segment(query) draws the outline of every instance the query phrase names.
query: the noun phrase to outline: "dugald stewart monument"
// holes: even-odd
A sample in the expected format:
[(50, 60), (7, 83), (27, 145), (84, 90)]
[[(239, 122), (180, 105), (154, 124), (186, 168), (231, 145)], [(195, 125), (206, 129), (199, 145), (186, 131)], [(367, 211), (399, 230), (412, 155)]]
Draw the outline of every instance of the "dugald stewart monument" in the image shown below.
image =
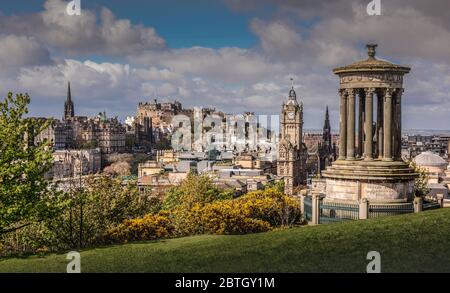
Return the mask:
[(325, 192), (327, 201), (357, 201), (364, 199), (374, 202), (390, 203), (411, 201), (414, 196), (414, 179), (418, 176), (414, 171), (401, 157), (401, 132), (403, 84), (404, 75), (410, 72), (410, 68), (385, 61), (376, 58), (376, 44), (368, 44), (368, 58), (342, 67), (334, 68), (333, 73), (339, 76), (340, 122), (340, 143), (338, 159), (322, 173), (326, 183)]

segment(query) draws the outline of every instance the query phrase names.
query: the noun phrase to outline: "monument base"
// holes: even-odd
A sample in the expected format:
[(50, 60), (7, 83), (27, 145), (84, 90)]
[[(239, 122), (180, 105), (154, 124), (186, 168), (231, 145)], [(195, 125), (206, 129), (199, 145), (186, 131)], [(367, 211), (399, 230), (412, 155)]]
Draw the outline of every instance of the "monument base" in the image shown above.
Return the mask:
[(337, 160), (321, 174), (326, 181), (325, 194), (327, 201), (350, 201), (354, 202), (365, 198), (371, 202), (392, 203), (411, 202), (414, 197), (414, 181), (418, 174), (406, 163), (402, 161), (389, 161), (375, 160), (371, 161), (359, 160), (350, 161), (344, 160)]

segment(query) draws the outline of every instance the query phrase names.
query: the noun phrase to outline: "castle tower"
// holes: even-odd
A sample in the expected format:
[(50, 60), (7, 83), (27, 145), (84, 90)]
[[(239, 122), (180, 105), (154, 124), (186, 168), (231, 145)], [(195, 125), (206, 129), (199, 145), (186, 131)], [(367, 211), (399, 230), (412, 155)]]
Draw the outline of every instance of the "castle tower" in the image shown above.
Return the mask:
[(277, 174), (284, 179), (285, 187), (285, 193), (292, 196), (294, 193), (294, 187), (304, 184), (306, 177), (305, 164), (306, 166), (306, 148), (303, 142), (303, 105), (298, 103), (296, 93), (292, 85), (287, 102), (283, 103), (280, 120), (280, 140), (278, 148)]
[(74, 117), (74, 104), (72, 100), (71, 93), (70, 82), (68, 82), (68, 87), (67, 98), (64, 105), (64, 115), (63, 120), (69, 120)]

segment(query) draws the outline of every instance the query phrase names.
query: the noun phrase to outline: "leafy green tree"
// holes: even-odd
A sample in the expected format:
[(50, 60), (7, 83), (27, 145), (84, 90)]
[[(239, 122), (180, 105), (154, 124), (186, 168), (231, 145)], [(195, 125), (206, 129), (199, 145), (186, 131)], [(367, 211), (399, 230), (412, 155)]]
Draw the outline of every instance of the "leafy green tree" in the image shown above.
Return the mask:
[(65, 249), (90, 246), (101, 242), (106, 230), (121, 223), (127, 219), (142, 217), (147, 214), (157, 213), (160, 209), (160, 199), (139, 193), (136, 182), (129, 182), (125, 186), (120, 178), (110, 176), (102, 175), (100, 176), (90, 176), (84, 180), (84, 186), (82, 189), (78, 188), (70, 193), (66, 194), (68, 203), (64, 213), (48, 222), (47, 227), (56, 234), (59, 241), (58, 246)]
[(213, 202), (217, 200), (233, 199), (233, 192), (230, 190), (224, 190), (218, 187), (213, 183), (211, 178), (205, 175), (197, 175), (193, 173), (189, 173), (186, 179), (182, 182), (180, 186), (172, 187), (166, 192), (163, 207), (166, 210), (174, 208), (178, 206), (182, 206), (187, 209), (189, 209), (196, 204), (203, 204)]
[(52, 167), (53, 161), (48, 140), (36, 146), (33, 139), (49, 126), (50, 121), (41, 119), (28, 119), (23, 117), (28, 113), (28, 106), (31, 98), (26, 94), (18, 94), (14, 97), (10, 92), (7, 97), (0, 103), (0, 235), (25, 227), (53, 216), (58, 211), (57, 204), (57, 196), (50, 190), (49, 185), (44, 176)]

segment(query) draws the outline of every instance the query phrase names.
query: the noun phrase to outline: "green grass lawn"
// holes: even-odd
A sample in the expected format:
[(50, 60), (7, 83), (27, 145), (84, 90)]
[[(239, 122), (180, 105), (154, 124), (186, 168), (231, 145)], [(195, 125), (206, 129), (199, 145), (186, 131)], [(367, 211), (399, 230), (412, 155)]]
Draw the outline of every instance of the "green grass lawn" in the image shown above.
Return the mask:
[[(367, 253), (374, 250), (381, 253), (381, 272), (450, 272), (450, 208), (413, 214), (362, 221), (358, 221), (316, 226), (309, 226), (258, 234), (235, 236), (199, 236), (153, 242), (128, 244), (86, 250), (81, 253), (81, 272), (365, 272), (368, 261), (366, 257)], [(42, 257), (34, 256), (20, 259), (16, 258), (0, 260), (0, 272), (65, 272), (67, 263), (66, 254), (52, 254)]]

